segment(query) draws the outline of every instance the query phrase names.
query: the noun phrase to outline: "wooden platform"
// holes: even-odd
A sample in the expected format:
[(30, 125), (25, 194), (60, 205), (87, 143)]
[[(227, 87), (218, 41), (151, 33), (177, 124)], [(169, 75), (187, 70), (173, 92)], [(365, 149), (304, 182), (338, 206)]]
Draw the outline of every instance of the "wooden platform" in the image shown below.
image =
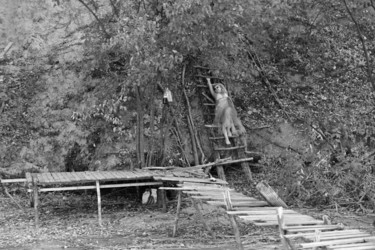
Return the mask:
[(144, 171), (87, 171), (83, 172), (69, 172), (35, 173), (26, 173), (26, 180), (29, 184), (34, 182), (39, 185), (48, 184), (68, 184), (85, 183), (99, 181), (119, 181), (132, 180), (130, 181), (138, 180), (153, 179), (154, 175), (152, 172)]
[[(100, 190), (104, 188), (116, 188), (148, 186), (160, 187), (167, 183), (172, 183), (176, 184), (188, 181), (192, 183), (211, 183), (213, 180), (201, 178), (196, 178), (178, 177), (178, 173), (173, 173), (170, 171), (140, 170), (133, 171), (96, 171), (74, 172), (35, 173), (26, 173), (25, 179), (1, 180), (0, 181), (2, 183), (26, 182), (28, 187), (28, 191), (33, 193), (33, 199), (35, 215), (35, 226), (39, 227), (39, 208), (40, 204), (39, 199), (39, 194), (43, 192), (81, 190), (96, 189), (98, 201), (98, 220), (100, 225), (102, 224), (101, 215), (101, 197)], [(215, 179), (214, 182), (222, 185), (227, 185), (228, 183), (219, 179)]]

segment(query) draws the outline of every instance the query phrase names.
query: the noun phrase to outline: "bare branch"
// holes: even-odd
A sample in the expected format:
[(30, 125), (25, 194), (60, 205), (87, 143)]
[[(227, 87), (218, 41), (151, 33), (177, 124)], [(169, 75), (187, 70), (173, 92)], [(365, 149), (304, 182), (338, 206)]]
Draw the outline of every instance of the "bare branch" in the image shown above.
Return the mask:
[(85, 6), (98, 22), (99, 25), (102, 30), (102, 31), (104, 34), (106, 39), (109, 39), (110, 37), (109, 33), (107, 32), (103, 23), (92, 9), (82, 0), (78, 0), (81, 4)]
[[(368, 52), (367, 47), (365, 43), (365, 40), (363, 36), (359, 25), (353, 14), (348, 6), (347, 2), (346, 0), (342, 0), (342, 1), (344, 4), (347, 12), (351, 19), (355, 25), (357, 32), (358, 37), (361, 43), (364, 54), (366, 61), (367, 71), (368, 79), (372, 86), (373, 90), (374, 92), (375, 90), (375, 83), (373, 79), (372, 73), (372, 69), (370, 61)], [(373, 7), (373, 1), (371, 0), (371, 3)]]

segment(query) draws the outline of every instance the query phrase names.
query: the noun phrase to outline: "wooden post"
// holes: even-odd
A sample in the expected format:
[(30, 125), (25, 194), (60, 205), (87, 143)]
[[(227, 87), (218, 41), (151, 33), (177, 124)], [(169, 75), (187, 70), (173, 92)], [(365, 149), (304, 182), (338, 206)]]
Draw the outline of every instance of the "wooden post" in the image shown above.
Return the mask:
[[(244, 250), (241, 240), (240, 232), (237, 221), (234, 215), (228, 214), (229, 219), (232, 225), (238, 249), (240, 250)], [(227, 211), (229, 211), (233, 210), (232, 202), (231, 201), (230, 194), (229, 190), (225, 190), (223, 193), (224, 197), (224, 203), (225, 201)]]
[(230, 221), (232, 225), (236, 241), (238, 249), (240, 250), (244, 250), (241, 240), (240, 233), (240, 231), (238, 227), (238, 224), (234, 215), (230, 215), (228, 214)]
[[(247, 178), (250, 182), (253, 182), (252, 175), (252, 173), (248, 162), (242, 162), (241, 165), (243, 172)], [(245, 149), (239, 149), (237, 150), (238, 154), (238, 158), (241, 159), (246, 158), (245, 154), (246, 146), (245, 144)], [(238, 137), (235, 141), (236, 146), (237, 145), (241, 145), (239, 138)]]
[(178, 190), (178, 201), (176, 211), (176, 215), (174, 225), (172, 236), (173, 237), (177, 236), (176, 235), (178, 223), (180, 213), (182, 196), (182, 191), (180, 190)]
[(33, 177), (33, 189), (34, 205), (35, 221), (35, 226), (37, 230), (39, 227), (39, 216), (38, 209), (39, 205), (38, 188), (37, 183)]
[[(315, 229), (315, 237), (314, 242), (320, 242), (321, 235), (321, 231), (319, 229)], [(314, 247), (311, 249), (316, 250), (318, 249), (318, 247)]]
[(96, 181), (96, 189), (97, 193), (98, 207), (98, 217), (99, 225), (102, 226), (102, 222), (101, 209), (101, 200), (100, 185), (99, 181)]
[(217, 173), (220, 179), (224, 180), (225, 182), (226, 180), (225, 174), (223, 166), (216, 166)]
[(204, 219), (203, 215), (196, 201), (193, 198), (191, 199), (194, 206), (196, 210), (200, 221), (202, 222), (206, 229), (211, 235), (215, 240), (216, 237), (214, 233)]
[(284, 236), (284, 232), (285, 224), (283, 212), (283, 207), (278, 207), (276, 213), (277, 211), (277, 217), (279, 228), (279, 233), (283, 247), (284, 250), (289, 250), (290, 248), (288, 243), (285, 237)]
[[(252, 177), (252, 173), (249, 165), (248, 162), (242, 162), (241, 165), (243, 171), (248, 180), (251, 182), (253, 181)], [(239, 157), (242, 158), (244, 158), (244, 156)]]
[(159, 208), (161, 207), (163, 212), (167, 212), (166, 201), (166, 190), (163, 190), (158, 188), (157, 191), (157, 204)]

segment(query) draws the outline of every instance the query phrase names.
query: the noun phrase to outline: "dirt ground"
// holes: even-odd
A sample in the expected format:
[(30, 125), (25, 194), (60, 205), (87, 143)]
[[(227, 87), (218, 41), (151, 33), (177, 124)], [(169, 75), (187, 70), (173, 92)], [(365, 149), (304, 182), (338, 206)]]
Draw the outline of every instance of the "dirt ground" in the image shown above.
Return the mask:
[[(131, 250), (146, 249), (200, 249), (213, 250), (236, 249), (232, 228), (222, 209), (207, 205), (203, 206), (204, 217), (216, 234), (216, 239), (212, 238), (197, 217), (194, 209), (189, 200), (185, 197), (183, 204), (176, 238), (171, 236), (175, 217), (176, 201), (169, 202), (166, 214), (155, 205), (143, 205), (128, 197), (120, 196), (114, 196), (110, 193), (102, 196), (103, 204), (102, 209), (103, 223), (102, 227), (98, 226), (96, 199), (96, 194), (72, 193), (44, 193), (41, 198), (40, 220), (41, 226), (37, 231), (34, 226), (34, 210), (30, 207), (28, 198), (23, 194), (14, 194), (14, 199), (25, 209), (21, 210), (9, 197), (1, 194), (0, 198), (0, 249), (19, 250), (53, 250), (57, 249), (80, 250), (110, 250), (127, 249)], [(280, 243), (276, 227), (259, 227), (240, 222), (240, 229), (245, 250), (267, 250), (280, 249)], [(310, 210), (298, 211), (318, 218), (325, 214), (329, 215), (333, 223), (340, 223), (356, 228), (360, 228), (374, 233), (372, 223), (374, 219), (370, 216), (358, 216), (350, 214), (338, 213), (333, 210), (326, 211)]]
[[(34, 226), (34, 210), (30, 207), (28, 198), (21, 194), (12, 196), (23, 207), (23, 211), (8, 197), (1, 193), (0, 198), (0, 249), (21, 250), (42, 250), (67, 249), (71, 250), (122, 249), (136, 250), (141, 249), (210, 249), (214, 250), (236, 249), (232, 228), (229, 221), (226, 217), (223, 209), (205, 205), (203, 207), (204, 216), (216, 235), (216, 239), (212, 238), (197, 217), (194, 209), (188, 198), (184, 199), (176, 238), (171, 236), (174, 223), (176, 207), (176, 201), (168, 202), (168, 211), (165, 213), (155, 205), (143, 205), (133, 199), (119, 196), (115, 197), (110, 194), (102, 196), (103, 202), (102, 210), (103, 223), (102, 227), (98, 226), (96, 195), (65, 193), (44, 193), (41, 198), (40, 220), (41, 226), (37, 231)], [(279, 241), (276, 228), (262, 228), (240, 223), (241, 232), (246, 249), (278, 249)]]

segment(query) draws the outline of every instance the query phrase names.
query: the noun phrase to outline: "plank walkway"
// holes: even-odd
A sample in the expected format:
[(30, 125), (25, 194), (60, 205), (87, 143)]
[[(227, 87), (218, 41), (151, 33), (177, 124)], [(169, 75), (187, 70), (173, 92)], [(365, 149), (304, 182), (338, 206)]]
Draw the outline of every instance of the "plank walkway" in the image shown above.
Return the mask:
[[(259, 226), (278, 226), (284, 250), (307, 249), (357, 250), (371, 249), (375, 250), (375, 236), (360, 230), (346, 228), (342, 225), (330, 225), (324, 220), (317, 219), (310, 216), (301, 214), (293, 210), (270, 206), (267, 202), (246, 196), (229, 188), (225, 185), (212, 184), (201, 184), (185, 182), (175, 190), (179, 190), (179, 204), (181, 192), (187, 195), (192, 199), (212, 205), (226, 208), (229, 217), (235, 234), (238, 249), (244, 249), (242, 245), (240, 233), (237, 224), (237, 219)], [(176, 218), (173, 233), (177, 232), (178, 219), (180, 206), (178, 203), (177, 207)], [(208, 225), (205, 225), (206, 229), (214, 236), (214, 234)], [(198, 207), (196, 207), (198, 214), (201, 214)], [(203, 220), (202, 223), (206, 224)]]
[[(35, 215), (35, 226), (38, 227), (39, 217), (38, 212), (40, 192), (89, 189), (96, 189), (98, 200), (98, 219), (101, 226), (101, 203), (100, 188), (107, 188), (142, 186), (157, 186), (160, 191), (170, 189), (177, 190), (179, 194), (175, 222), (172, 235), (176, 235), (181, 205), (181, 197), (183, 193), (190, 197), (201, 221), (214, 238), (214, 233), (204, 219), (198, 203), (203, 202), (215, 206), (224, 207), (233, 227), (238, 249), (243, 249), (240, 233), (237, 224), (237, 219), (259, 226), (278, 226), (283, 247), (285, 250), (306, 249), (356, 250), (375, 249), (375, 237), (366, 232), (354, 229), (345, 228), (341, 225), (329, 225), (325, 221), (301, 214), (293, 210), (280, 207), (270, 206), (268, 202), (244, 195), (229, 188), (227, 182), (219, 179), (214, 180), (199, 178), (177, 177), (164, 171), (136, 170), (138, 171), (76, 172), (50, 173), (26, 173), (26, 179), (1, 180), (2, 183), (7, 183), (25, 181), (33, 192)], [(178, 187), (167, 187), (163, 184), (173, 182)], [(58, 183), (59, 187), (47, 187)]]

